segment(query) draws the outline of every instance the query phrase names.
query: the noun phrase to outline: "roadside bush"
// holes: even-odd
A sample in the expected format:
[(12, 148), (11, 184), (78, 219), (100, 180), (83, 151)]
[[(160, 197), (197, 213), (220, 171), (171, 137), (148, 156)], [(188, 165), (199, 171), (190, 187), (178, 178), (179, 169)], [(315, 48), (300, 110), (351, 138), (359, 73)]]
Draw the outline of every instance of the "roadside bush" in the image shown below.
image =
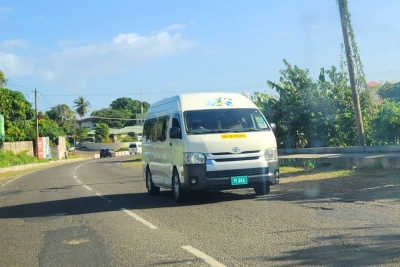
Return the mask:
[(121, 139), (121, 142), (133, 142), (134, 141), (132, 137), (128, 135), (126, 136)]
[(18, 165), (28, 164), (31, 163), (41, 162), (44, 160), (40, 160), (33, 156), (28, 155), (26, 150), (17, 154), (11, 151), (0, 151), (0, 168), (8, 167)]

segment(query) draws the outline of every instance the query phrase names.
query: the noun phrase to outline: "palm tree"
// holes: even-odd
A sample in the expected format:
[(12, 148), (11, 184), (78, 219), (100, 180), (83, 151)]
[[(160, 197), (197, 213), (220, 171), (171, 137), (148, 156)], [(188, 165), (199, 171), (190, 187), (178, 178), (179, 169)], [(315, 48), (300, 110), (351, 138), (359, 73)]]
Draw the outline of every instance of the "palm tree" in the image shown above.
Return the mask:
[(86, 101), (84, 97), (80, 96), (74, 101), (75, 106), (74, 104), (75, 109), (76, 107), (76, 112), (81, 118), (82, 119), (88, 112), (91, 107), (90, 103), (87, 101)]

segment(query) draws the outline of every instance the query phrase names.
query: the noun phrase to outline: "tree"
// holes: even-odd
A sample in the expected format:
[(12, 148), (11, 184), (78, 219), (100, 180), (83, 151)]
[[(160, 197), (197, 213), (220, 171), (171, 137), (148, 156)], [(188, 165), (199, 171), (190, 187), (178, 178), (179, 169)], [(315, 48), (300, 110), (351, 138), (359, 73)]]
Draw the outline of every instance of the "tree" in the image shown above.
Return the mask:
[(399, 137), (400, 129), (400, 103), (396, 102), (385, 101), (379, 106), (379, 110), (375, 118), (373, 119), (372, 124), (373, 133), (374, 137), (375, 145), (400, 145), (400, 135)]
[[(279, 99), (274, 101), (267, 96), (265, 100), (268, 104), (262, 103), (259, 94), (255, 96), (259, 103), (260, 101), (267, 110), (263, 109), (263, 114), (270, 114), (269, 120), (277, 123), (277, 129), (276, 134), (278, 146), (282, 148), (305, 147), (338, 146), (352, 146), (357, 144), (357, 131), (353, 110), (351, 89), (347, 84), (348, 80), (347, 73), (338, 71), (335, 66), (328, 70), (321, 69), (318, 82), (313, 82), (308, 75), (308, 70), (302, 70), (296, 66), (292, 66), (288, 61), (284, 60), (286, 69), (280, 71), (282, 76), (279, 83), (267, 82), (269, 86), (277, 91), (279, 95)], [(364, 127), (368, 129), (371, 118), (369, 110), (371, 99), (367, 90), (360, 93), (360, 103), (361, 109), (366, 118)], [(371, 142), (370, 137), (367, 141)]]
[(90, 103), (84, 98), (84, 97), (80, 96), (75, 100), (74, 101), (74, 107), (76, 108), (76, 112), (82, 119), (89, 111), (89, 110), (91, 107)]
[(110, 128), (122, 128), (126, 126), (128, 121), (132, 116), (132, 113), (128, 110), (124, 109), (116, 110), (109, 108), (105, 108), (107, 109), (103, 109), (96, 111), (92, 112), (91, 115), (93, 117), (101, 117), (99, 118), (94, 118), (93, 121), (95, 123), (103, 123), (107, 124)]
[(75, 119), (75, 114), (73, 110), (66, 104), (59, 104), (51, 108), (51, 110), (45, 112), (47, 113), (49, 118), (59, 123), (61, 122), (73, 120)]
[(378, 93), (382, 99), (386, 100), (395, 101), (400, 101), (400, 82), (395, 83), (387, 82), (386, 82), (379, 88)]
[(263, 114), (267, 119), (270, 123), (275, 122), (277, 118), (276, 117), (278, 111), (277, 107), (277, 103), (279, 103), (279, 100), (274, 96), (270, 95), (266, 93), (254, 92), (254, 95), (252, 96), (252, 100), (261, 111), (263, 111)]
[[(143, 106), (143, 112), (147, 112), (150, 106), (150, 104), (146, 102), (141, 102), (137, 100), (133, 100), (130, 98), (122, 97), (124, 98), (119, 98), (115, 100), (111, 103), (110, 108), (113, 110), (125, 110), (130, 112), (131, 113), (129, 117), (126, 117), (132, 120), (126, 120), (124, 124), (124, 126), (131, 126), (136, 125), (136, 123), (134, 119), (136, 119), (136, 114), (141, 113)], [(111, 128), (110, 123), (106, 123), (110, 126)], [(124, 114), (129, 114), (125, 112), (124, 112)]]
[(87, 136), (88, 138), (88, 133), (89, 129), (87, 128), (76, 128), (75, 131), (75, 135), (77, 139), (77, 141), (83, 142), (82, 141), (86, 140)]
[(312, 101), (310, 91), (312, 87), (312, 80), (308, 76), (308, 70), (304, 70), (300, 69), (296, 66), (293, 67), (288, 61), (284, 59), (284, 63), (287, 69), (280, 71), (281, 76), (279, 85), (267, 80), (267, 84), (278, 92), (279, 96), (279, 101), (276, 105), (276, 119), (280, 129), (277, 135), (279, 145), (285, 148), (298, 147), (307, 147), (309, 144), (309, 137), (305, 135), (309, 133), (310, 117), (315, 114), (311, 112), (310, 104)]
[(140, 102), (135, 100), (133, 100), (130, 98), (122, 97), (124, 98), (119, 98), (115, 100), (111, 103), (110, 108), (117, 110), (123, 109), (128, 110), (133, 113), (137, 113), (140, 106)]
[(25, 141), (32, 140), (31, 132), (29, 129), (31, 126), (31, 121), (34, 117), (34, 111), (31, 104), (26, 100), (24, 95), (20, 92), (11, 90), (5, 88), (0, 85), (0, 114), (4, 115), (5, 135), (5, 141)]
[(4, 75), (4, 74), (0, 69), (0, 87), (5, 86), (7, 82), (7, 80)]
[(57, 144), (59, 135), (60, 136), (65, 136), (66, 133), (64, 131), (55, 121), (47, 119), (40, 119), (38, 123), (39, 125), (39, 136), (43, 137), (48, 136), (52, 144)]
[(103, 123), (97, 123), (95, 129), (95, 138), (96, 142), (100, 142), (105, 143), (110, 142), (110, 136), (109, 138), (110, 132), (110, 130), (107, 124)]
[[(139, 113), (141, 113), (141, 102), (137, 100), (134, 100), (130, 98), (122, 97), (124, 98), (119, 98), (113, 101), (110, 106), (113, 109), (125, 109), (130, 111), (134, 114)], [(144, 101), (145, 102), (142, 102), (143, 109), (143, 113), (147, 112), (147, 111), (150, 106), (150, 104)]]

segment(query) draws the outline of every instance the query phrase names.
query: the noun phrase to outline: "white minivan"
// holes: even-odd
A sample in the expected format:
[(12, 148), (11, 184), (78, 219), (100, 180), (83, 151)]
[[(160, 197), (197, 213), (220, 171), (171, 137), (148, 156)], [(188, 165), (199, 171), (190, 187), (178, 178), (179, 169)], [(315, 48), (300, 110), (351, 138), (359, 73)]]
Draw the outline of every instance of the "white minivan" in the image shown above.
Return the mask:
[(197, 93), (179, 95), (162, 100), (151, 105), (147, 113), (143, 130), (142, 152), (141, 156), (143, 175), (149, 194), (158, 194), (161, 188), (172, 189), (175, 201), (180, 202), (184, 194), (191, 191), (210, 190), (223, 190), (241, 188), (254, 188), (256, 195), (269, 194), (270, 186), (279, 183), (279, 165), (276, 140), (274, 134), (275, 124), (269, 124), (261, 112), (251, 100), (240, 94), (234, 93)]
[(132, 142), (134, 143), (130, 143), (129, 147), (129, 151), (130, 155), (135, 154), (141, 154), (142, 152), (142, 143), (140, 142)]

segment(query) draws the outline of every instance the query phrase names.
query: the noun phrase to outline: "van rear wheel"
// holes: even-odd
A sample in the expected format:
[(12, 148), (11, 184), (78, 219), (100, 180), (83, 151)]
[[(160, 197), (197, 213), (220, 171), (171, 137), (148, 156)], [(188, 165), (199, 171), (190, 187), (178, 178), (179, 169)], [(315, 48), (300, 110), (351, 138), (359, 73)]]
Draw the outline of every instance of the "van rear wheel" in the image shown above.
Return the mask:
[(261, 183), (256, 187), (254, 188), (255, 194), (258, 195), (266, 195), (270, 193), (270, 184), (265, 183)]
[(155, 186), (152, 180), (152, 176), (150, 171), (148, 168), (146, 171), (146, 186), (149, 194), (151, 195), (155, 195), (159, 193), (160, 189), (160, 187)]

